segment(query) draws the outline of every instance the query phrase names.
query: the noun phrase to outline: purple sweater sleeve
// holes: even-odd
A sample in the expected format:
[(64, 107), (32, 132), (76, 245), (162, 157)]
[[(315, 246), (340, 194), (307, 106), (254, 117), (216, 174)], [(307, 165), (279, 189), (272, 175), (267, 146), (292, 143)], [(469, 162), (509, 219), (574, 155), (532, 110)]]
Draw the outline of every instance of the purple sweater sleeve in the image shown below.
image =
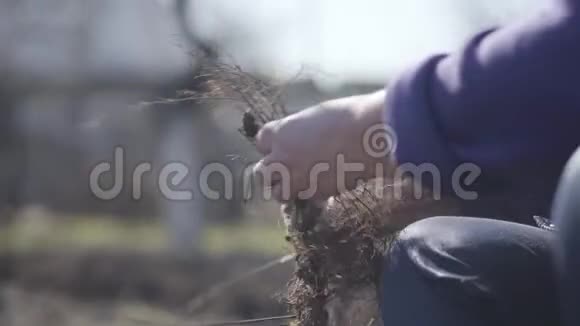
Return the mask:
[(506, 182), (518, 176), (528, 177), (542, 174), (556, 179), (561, 168), (580, 142), (580, 0), (560, 0), (547, 10), (499, 29), (484, 32), (475, 37), (461, 50), (453, 54), (434, 56), (398, 77), (391, 86), (387, 98), (387, 120), (393, 127), (398, 137), (397, 158), (400, 163), (434, 163), (446, 177), (461, 163), (474, 163), (480, 167), (484, 176), (491, 180)]

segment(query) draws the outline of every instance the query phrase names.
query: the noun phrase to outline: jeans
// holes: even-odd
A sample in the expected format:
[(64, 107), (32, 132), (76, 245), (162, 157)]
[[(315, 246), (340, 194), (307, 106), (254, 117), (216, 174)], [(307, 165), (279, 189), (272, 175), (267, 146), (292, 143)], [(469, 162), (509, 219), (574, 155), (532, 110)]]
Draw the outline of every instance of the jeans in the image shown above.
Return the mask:
[(576, 154), (566, 170), (556, 197), (552, 214), (557, 228), (556, 232), (548, 231), (535, 227), (504, 221), (463, 217), (434, 217), (414, 223), (403, 230), (385, 257), (381, 288), (381, 308), (385, 326), (489, 326), (493, 325), (520, 326), (580, 326), (580, 154)]

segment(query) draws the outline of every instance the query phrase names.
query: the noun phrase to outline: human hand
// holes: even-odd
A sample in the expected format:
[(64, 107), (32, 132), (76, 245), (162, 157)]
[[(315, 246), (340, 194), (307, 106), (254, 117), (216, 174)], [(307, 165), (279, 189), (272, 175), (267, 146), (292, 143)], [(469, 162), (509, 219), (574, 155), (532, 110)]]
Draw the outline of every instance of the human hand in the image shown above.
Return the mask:
[(356, 187), (358, 180), (367, 180), (382, 175), (395, 142), (394, 136), (383, 121), (385, 98), (385, 90), (373, 93), (328, 101), (279, 120), (273, 121), (265, 125), (256, 137), (257, 149), (266, 156), (256, 165), (254, 172), (262, 176), (266, 186), (272, 186), (272, 196), (281, 201), (288, 201), (292, 199), (324, 199)]

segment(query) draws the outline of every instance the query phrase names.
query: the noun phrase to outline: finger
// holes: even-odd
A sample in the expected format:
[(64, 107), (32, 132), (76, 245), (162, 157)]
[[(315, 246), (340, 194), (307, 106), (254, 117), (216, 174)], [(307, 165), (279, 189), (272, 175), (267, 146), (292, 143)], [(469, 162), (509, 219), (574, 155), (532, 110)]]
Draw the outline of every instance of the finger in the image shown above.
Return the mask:
[(264, 155), (267, 155), (271, 153), (272, 149), (273, 140), (275, 132), (275, 120), (264, 125), (260, 130), (256, 136), (256, 146), (258, 151)]
[(285, 166), (281, 164), (279, 160), (275, 159), (273, 154), (272, 154), (265, 157), (253, 166), (253, 172), (254, 176), (258, 181), (258, 183), (262, 184), (267, 193), (266, 199), (270, 199), (273, 198), (283, 202), (291, 199), (292, 193), (290, 187), (292, 181), (290, 171)]
[(272, 160), (272, 155), (267, 155), (255, 164), (252, 169), (252, 172), (254, 176), (272, 179), (276, 177), (271, 171), (273, 161)]
[(254, 178), (258, 179), (260, 183), (262, 183), (264, 187), (269, 187), (276, 183), (279, 183), (281, 180), (281, 174), (273, 172), (273, 166), (272, 155), (268, 155), (254, 165), (252, 171)]
[(260, 184), (262, 184), (263, 194), (263, 198), (267, 200), (274, 199), (282, 202), (283, 196), (282, 185), (282, 181), (279, 174), (274, 174), (270, 169), (270, 160), (268, 156), (254, 165), (253, 170), (254, 178), (258, 179)]

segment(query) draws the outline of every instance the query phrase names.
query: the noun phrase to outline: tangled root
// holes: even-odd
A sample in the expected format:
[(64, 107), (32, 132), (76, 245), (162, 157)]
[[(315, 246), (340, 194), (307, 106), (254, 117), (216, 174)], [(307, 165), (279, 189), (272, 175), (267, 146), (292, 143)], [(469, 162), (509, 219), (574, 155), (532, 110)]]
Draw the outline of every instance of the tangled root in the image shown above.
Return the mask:
[[(376, 179), (352, 191), (331, 199), (323, 203), (314, 223), (302, 229), (296, 229), (295, 225), (301, 225), (300, 220), (289, 224), (289, 240), (297, 255), (297, 269), (288, 286), (288, 302), (296, 315), (299, 325), (312, 326), (382, 325), (378, 306), (380, 276), (383, 262), (383, 255), (395, 239), (398, 231), (411, 222), (430, 216), (457, 213), (457, 206), (450, 201), (440, 201), (433, 199), (415, 200), (412, 182), (408, 179), (396, 184), (388, 184), (384, 179)], [(287, 220), (297, 217), (296, 209), (283, 213)]]

